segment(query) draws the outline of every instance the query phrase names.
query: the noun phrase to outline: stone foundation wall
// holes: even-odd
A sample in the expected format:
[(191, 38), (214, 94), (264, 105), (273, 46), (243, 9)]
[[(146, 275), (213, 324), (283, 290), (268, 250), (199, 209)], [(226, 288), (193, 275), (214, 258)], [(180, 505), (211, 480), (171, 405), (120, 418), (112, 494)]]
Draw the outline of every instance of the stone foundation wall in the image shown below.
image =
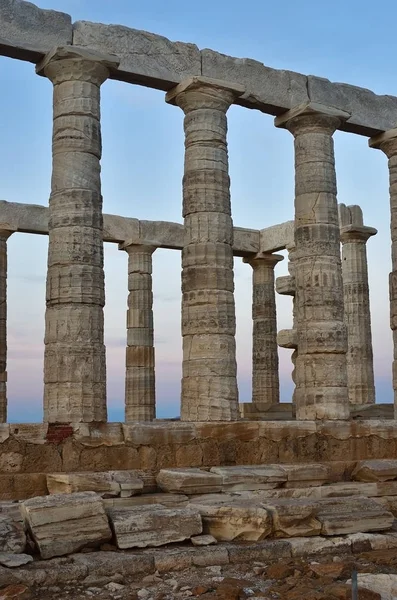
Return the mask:
[(369, 458), (397, 458), (397, 421), (378, 421), (338, 422), (269, 422), (199, 423), (159, 422), (151, 424), (131, 424), (111, 423), (98, 425), (74, 424), (67, 426), (49, 426), (45, 424), (0, 424), (0, 500), (19, 499), (46, 493), (45, 473), (54, 472), (89, 471), (101, 471), (127, 469), (141, 469), (154, 472), (166, 467), (208, 467), (220, 465), (330, 461), (353, 461)]

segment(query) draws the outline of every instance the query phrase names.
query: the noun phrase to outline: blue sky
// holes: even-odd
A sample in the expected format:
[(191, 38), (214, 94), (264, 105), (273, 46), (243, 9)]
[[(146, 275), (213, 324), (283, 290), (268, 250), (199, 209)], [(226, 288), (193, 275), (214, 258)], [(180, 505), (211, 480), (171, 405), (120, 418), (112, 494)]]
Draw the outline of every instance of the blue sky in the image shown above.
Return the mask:
[[(173, 40), (189, 42), (235, 56), (254, 58), (271, 67), (298, 71), (369, 88), (377, 93), (397, 95), (395, 23), (397, 8), (392, 0), (382, 0), (376, 3), (365, 0), (334, 0), (332, 4), (319, 0), (272, 2), (253, 0), (248, 4), (231, 0), (203, 0), (198, 4), (172, 0), (153, 0), (142, 3), (120, 0), (38, 0), (37, 5), (70, 13), (73, 19), (120, 24), (161, 34)], [(103, 143), (102, 176), (104, 212), (146, 219), (182, 221), (183, 114), (180, 109), (165, 104), (163, 92), (108, 80), (102, 87), (102, 123)], [(2, 92), (0, 99), (0, 199), (48, 205), (51, 169), (52, 83), (36, 75), (32, 64), (0, 57)], [(368, 148), (366, 138), (338, 132), (335, 136), (335, 147), (339, 202), (362, 205), (365, 222), (380, 232), (368, 243), (377, 402), (392, 402), (391, 377), (392, 351), (388, 303), (388, 274), (390, 270), (390, 244), (387, 158), (380, 152)], [(261, 228), (293, 218), (294, 181), (292, 135), (274, 127), (272, 116), (234, 106), (229, 110), (229, 151), (234, 225)], [(42, 418), (42, 375), (47, 238), (16, 233), (9, 239), (8, 314), (8, 373), (9, 419), (15, 421), (36, 421)], [(158, 416), (178, 415), (181, 368), (180, 307), (180, 253), (159, 249), (154, 256), (154, 295)], [(112, 244), (105, 244), (106, 302), (105, 316), (108, 374), (109, 417), (116, 420), (123, 418), (125, 325), (127, 293), (127, 255)], [(235, 263), (238, 368), (241, 401), (250, 401), (251, 353), (251, 268), (236, 258)], [(290, 353), (281, 350), (280, 363), (282, 400), (289, 401), (292, 391)], [(290, 298), (278, 297), (278, 327), (289, 327), (292, 319)], [(277, 266), (276, 275), (286, 274), (286, 260)]]

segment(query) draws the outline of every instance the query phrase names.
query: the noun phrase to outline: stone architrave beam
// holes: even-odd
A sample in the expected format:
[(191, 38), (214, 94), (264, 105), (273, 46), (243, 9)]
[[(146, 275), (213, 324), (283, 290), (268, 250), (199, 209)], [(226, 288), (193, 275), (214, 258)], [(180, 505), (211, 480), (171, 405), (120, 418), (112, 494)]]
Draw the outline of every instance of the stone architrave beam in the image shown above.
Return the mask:
[[(105, 242), (120, 243), (127, 241), (138, 244), (151, 245), (161, 248), (181, 250), (183, 246), (183, 225), (178, 223), (159, 221), (147, 221), (115, 215), (104, 214), (103, 238)], [(234, 238), (233, 251), (234, 255), (242, 257), (261, 252), (271, 252), (286, 248), (293, 233), (293, 220), (261, 230), (234, 227)], [(44, 235), (48, 235), (48, 207), (33, 204), (15, 203), (0, 200), (0, 222), (6, 222), (12, 224), (18, 232)]]
[(97, 51), (116, 54), (120, 59), (120, 66), (110, 74), (111, 78), (167, 91), (190, 76), (203, 76), (245, 86), (245, 93), (234, 101), (238, 104), (276, 116), (304, 102), (320, 103), (350, 113), (349, 118), (339, 125), (339, 129), (363, 135), (371, 136), (394, 127), (397, 108), (397, 97), (390, 95), (378, 95), (367, 89), (342, 83), (335, 83), (323, 78), (284, 70), (272, 69), (258, 61), (247, 58), (237, 58), (221, 54), (210, 49), (201, 50), (193, 43), (173, 42), (162, 36), (118, 25), (109, 25), (84, 21), (78, 21), (73, 24), (70, 16), (61, 12), (41, 9), (31, 3), (20, 0), (2, 0), (0, 4), (0, 55), (36, 62), (54, 47), (69, 44), (86, 47)]

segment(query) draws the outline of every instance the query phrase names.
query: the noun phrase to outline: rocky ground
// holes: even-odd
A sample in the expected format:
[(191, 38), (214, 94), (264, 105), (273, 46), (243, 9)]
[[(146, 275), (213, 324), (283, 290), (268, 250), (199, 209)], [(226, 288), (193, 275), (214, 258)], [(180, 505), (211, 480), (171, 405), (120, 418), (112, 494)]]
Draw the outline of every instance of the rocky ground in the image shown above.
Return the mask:
[[(20, 600), (86, 600), (94, 597), (100, 600), (173, 600), (189, 598), (235, 600), (245, 599), (320, 600), (347, 600), (352, 598), (351, 586), (347, 583), (355, 567), (359, 573), (392, 574), (397, 579), (397, 549), (366, 552), (358, 555), (322, 556), (315, 560), (311, 558), (282, 559), (272, 562), (207, 567), (203, 568), (195, 567), (182, 571), (150, 575), (139, 579), (126, 578), (116, 573), (110, 578), (92, 577), (83, 584), (71, 581), (69, 585), (30, 587), (28, 580), (25, 586), (9, 586), (0, 590), (0, 600), (14, 598)], [(396, 597), (379, 588), (379, 593), (359, 588), (359, 600), (381, 600)]]

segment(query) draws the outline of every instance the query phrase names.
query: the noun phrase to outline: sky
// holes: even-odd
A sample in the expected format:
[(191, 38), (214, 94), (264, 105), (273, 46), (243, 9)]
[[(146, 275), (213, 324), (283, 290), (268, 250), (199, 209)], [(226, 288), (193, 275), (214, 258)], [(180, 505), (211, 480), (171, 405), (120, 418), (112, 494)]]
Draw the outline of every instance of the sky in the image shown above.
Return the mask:
[[(311, 0), (275, 2), (253, 0), (248, 4), (234, 0), (201, 0), (199, 4), (178, 0), (147, 0), (141, 3), (128, 0), (37, 0), (36, 5), (69, 13), (74, 20), (119, 24), (160, 34), (174, 41), (191, 42), (232, 56), (253, 58), (273, 68), (286, 69), (365, 87), (379, 94), (397, 95), (395, 22), (397, 6), (393, 0), (332, 0)], [(102, 188), (105, 212), (143, 219), (182, 222), (183, 114), (179, 108), (165, 104), (163, 92), (109, 80), (102, 87)], [(0, 200), (48, 205), (51, 173), (52, 83), (36, 74), (32, 64), (0, 57)], [(339, 132), (334, 135), (339, 202), (361, 205), (366, 225), (378, 228), (378, 235), (367, 243), (368, 253), (377, 402), (392, 402), (391, 370), (392, 352), (388, 299), (388, 274), (390, 270), (390, 227), (387, 160), (381, 151), (369, 149), (366, 137)], [(272, 116), (232, 105), (228, 113), (228, 135), (233, 219), (235, 226), (261, 229), (293, 218), (294, 176), (292, 134), (274, 127)], [(8, 393), (9, 421), (32, 422), (42, 420), (45, 284), (48, 237), (16, 233), (8, 240)], [(180, 304), (180, 252), (158, 249), (153, 256), (153, 273), (157, 398), (157, 412), (159, 418), (179, 416), (181, 365)], [(106, 303), (105, 312), (109, 420), (123, 420), (127, 294), (127, 254), (108, 242), (105, 246)], [(251, 267), (236, 257), (235, 268), (238, 375), (241, 402), (251, 401)], [(292, 401), (291, 363), (289, 351), (280, 349), (281, 401)], [(292, 326), (291, 299), (277, 296), (278, 329)], [(286, 259), (276, 267), (276, 276), (287, 274)]]

